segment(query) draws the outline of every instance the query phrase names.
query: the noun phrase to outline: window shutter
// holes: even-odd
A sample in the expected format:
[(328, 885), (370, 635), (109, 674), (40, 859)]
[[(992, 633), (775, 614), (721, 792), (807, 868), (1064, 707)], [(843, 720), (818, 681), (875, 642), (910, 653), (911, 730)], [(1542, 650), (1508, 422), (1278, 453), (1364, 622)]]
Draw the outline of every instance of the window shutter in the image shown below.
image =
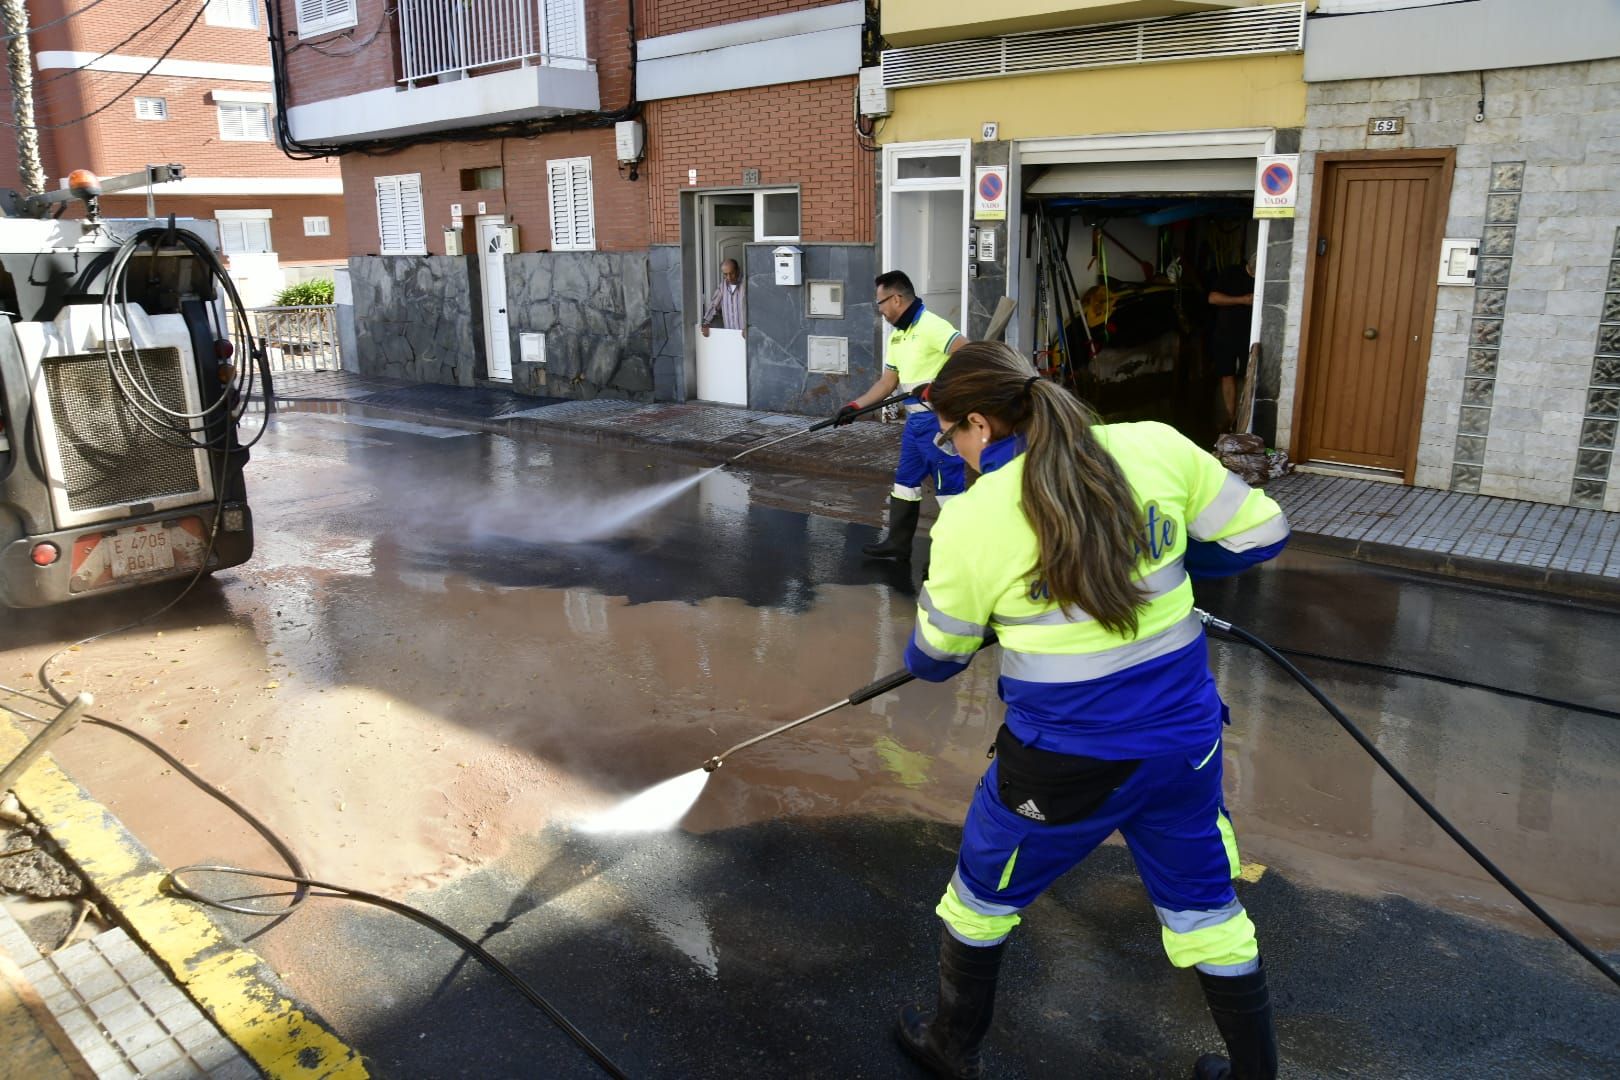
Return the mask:
[(419, 173), (401, 176), (380, 177), (375, 180), (378, 208), (380, 253), (386, 255), (409, 254), (423, 254), (426, 250), (424, 216), (420, 189), (421, 183)]
[(423, 208), (420, 190), (420, 176), (413, 175), (403, 178), (400, 183), (401, 225), (403, 240), (402, 249), (409, 252), (422, 252), (426, 250)]
[(574, 244), (578, 249), (587, 250), (595, 248), (593, 201), (592, 196), (590, 163), (588, 159), (579, 159), (572, 163), (570, 171), (570, 185), (573, 208)]
[(301, 35), (307, 35), (325, 30), (355, 26), (357, 21), (355, 0), (296, 0), (298, 30)]
[(242, 117), (239, 107), (232, 105), (220, 105), (219, 109), (221, 133), (225, 139), (244, 139)]
[(557, 250), (569, 250), (572, 246), (573, 224), (568, 178), (569, 168), (566, 162), (553, 162), (548, 164), (548, 182), (551, 217), (553, 248)]
[(243, 106), (245, 138), (271, 140), (271, 128), (269, 118), (269, 107), (265, 105)]
[(591, 185), (590, 158), (576, 158), (548, 162), (548, 181), (554, 250), (594, 250), (596, 245), (594, 233), (594, 214)]
[(376, 183), (379, 224), (380, 248), (381, 254), (395, 254), (403, 248), (403, 234), (400, 204), (400, 185), (396, 178), (377, 178)]

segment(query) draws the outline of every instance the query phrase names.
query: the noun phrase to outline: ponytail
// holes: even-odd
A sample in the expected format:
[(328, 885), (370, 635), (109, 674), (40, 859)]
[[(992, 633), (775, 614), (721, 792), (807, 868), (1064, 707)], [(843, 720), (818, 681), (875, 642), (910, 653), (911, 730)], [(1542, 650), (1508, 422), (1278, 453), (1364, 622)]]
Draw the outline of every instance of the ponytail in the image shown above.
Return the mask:
[(1002, 343), (971, 343), (954, 354), (930, 387), (929, 398), (938, 413), (955, 421), (977, 411), (1027, 440), (1020, 502), (1038, 541), (1038, 562), (1029, 572), (1033, 584), (1067, 611), (1078, 609), (1115, 634), (1134, 637), (1139, 627), (1138, 610), (1144, 601), (1136, 577), (1143, 523), (1136, 496), (1114, 458), (1097, 440), (1091, 430), (1098, 418), (1082, 401), (1056, 383), (1040, 379), (1024, 359)]

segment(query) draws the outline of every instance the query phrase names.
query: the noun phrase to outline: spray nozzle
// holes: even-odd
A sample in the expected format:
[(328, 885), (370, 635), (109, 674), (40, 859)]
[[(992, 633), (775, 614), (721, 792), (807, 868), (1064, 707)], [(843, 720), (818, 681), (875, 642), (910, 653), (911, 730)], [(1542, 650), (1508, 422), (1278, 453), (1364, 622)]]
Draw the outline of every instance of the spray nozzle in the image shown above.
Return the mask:
[(724, 759), (720, 756), (716, 756), (703, 763), (703, 771), (707, 773), (714, 773), (722, 764)]

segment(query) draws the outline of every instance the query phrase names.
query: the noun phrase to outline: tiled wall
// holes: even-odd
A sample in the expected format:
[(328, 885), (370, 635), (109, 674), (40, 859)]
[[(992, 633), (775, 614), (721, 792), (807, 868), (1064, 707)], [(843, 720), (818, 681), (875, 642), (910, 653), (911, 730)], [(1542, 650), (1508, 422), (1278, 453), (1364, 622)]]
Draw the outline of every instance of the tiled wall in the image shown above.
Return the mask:
[[(1444, 235), (1483, 241), (1476, 287), (1439, 285), (1417, 453), (1416, 484), (1561, 504), (1596, 505), (1594, 446), (1611, 428), (1587, 421), (1611, 418), (1590, 410), (1610, 408), (1609, 386), (1594, 380), (1612, 379), (1620, 350), (1620, 326), (1608, 294), (1620, 292), (1611, 264), (1615, 229), (1620, 218), (1620, 59), (1473, 73), (1311, 84), (1302, 146), (1299, 213), (1302, 224), (1313, 214), (1316, 152), (1454, 147), (1456, 166)], [(1290, 297), (1279, 402), (1278, 441), (1286, 445), (1295, 407), (1302, 300)], [(1369, 117), (1403, 116), (1405, 132), (1397, 136), (1368, 136)], [(1308, 229), (1295, 230), (1295, 265), (1309, 268)], [(1620, 509), (1612, 460), (1601, 497), (1608, 509)], [(1483, 79), (1485, 120), (1475, 122)]]
[(1572, 483), (1570, 502), (1578, 506), (1620, 510), (1620, 462), (1616, 461), (1617, 430), (1620, 426), (1620, 228), (1616, 228), (1601, 312), (1596, 347), (1576, 454), (1575, 478)]
[(1524, 162), (1502, 162), (1492, 165), (1485, 205), (1485, 223), (1473, 292), (1474, 304), (1469, 333), (1467, 359), (1450, 482), (1451, 490), (1477, 493), (1481, 487), (1504, 324), (1508, 306), (1513, 254), (1524, 174)]

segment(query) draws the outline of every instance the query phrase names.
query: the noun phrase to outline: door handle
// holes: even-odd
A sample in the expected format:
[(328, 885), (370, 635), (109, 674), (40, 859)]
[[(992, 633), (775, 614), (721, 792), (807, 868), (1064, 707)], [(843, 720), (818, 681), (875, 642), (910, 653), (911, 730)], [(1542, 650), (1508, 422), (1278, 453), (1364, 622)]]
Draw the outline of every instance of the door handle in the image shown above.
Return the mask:
[(507, 309), (503, 307), (498, 309), (498, 313), (505, 314)]
[(1369, 327), (1364, 330), (1363, 335), (1365, 339), (1370, 340), (1376, 339), (1378, 335), (1378, 330), (1373, 327)]

